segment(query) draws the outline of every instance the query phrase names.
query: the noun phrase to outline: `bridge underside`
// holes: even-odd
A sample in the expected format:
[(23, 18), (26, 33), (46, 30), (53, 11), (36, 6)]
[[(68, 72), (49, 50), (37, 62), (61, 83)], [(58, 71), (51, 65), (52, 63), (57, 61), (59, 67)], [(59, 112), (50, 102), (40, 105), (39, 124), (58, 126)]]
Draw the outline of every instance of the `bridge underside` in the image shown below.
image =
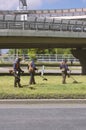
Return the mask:
[(72, 54), (77, 58), (79, 59), (82, 66), (82, 74), (86, 74), (86, 66), (85, 68), (86, 64), (86, 33), (75, 32), (71, 33), (73, 32), (52, 32), (44, 31), (46, 32), (42, 31), (12, 31), (13, 30), (9, 31), (7, 30), (3, 32), (3, 29), (0, 33), (0, 49), (7, 49), (7, 48), (11, 49), (22, 48), (20, 49), (25, 48), (73, 48)]
[(69, 38), (65, 37), (67, 38), (63, 37), (34, 37), (30, 36), (32, 37), (22, 36), (23, 37), (19, 36), (0, 36), (0, 49), (5, 49), (10, 48), (8, 49), (13, 48), (86, 48), (86, 38)]

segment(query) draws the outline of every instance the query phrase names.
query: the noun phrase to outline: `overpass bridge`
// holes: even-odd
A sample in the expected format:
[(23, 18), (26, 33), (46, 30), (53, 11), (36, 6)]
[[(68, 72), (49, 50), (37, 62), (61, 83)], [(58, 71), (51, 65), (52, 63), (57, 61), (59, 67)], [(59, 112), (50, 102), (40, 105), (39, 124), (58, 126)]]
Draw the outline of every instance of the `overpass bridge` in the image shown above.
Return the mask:
[(28, 21), (14, 21), (10, 20), (0, 21), (0, 48), (36, 48), (54, 48), (56, 47), (63, 48), (67, 47), (65, 48), (86, 48), (86, 21), (81, 21), (64, 19), (50, 18), (45, 18), (29, 17)]
[[(69, 9), (71, 10), (61, 10), (61, 13), (59, 9), (59, 11), (53, 10), (55, 11), (4, 11), (0, 11), (0, 46), (1, 50), (3, 48), (58, 48), (56, 47), (63, 48), (73, 48), (72, 51), (73, 55), (80, 60), (82, 67), (82, 71), (85, 75), (86, 71), (86, 60), (85, 62), (86, 56), (86, 49), (85, 51), (86, 45), (86, 23), (85, 19), (86, 15), (86, 9), (77, 9), (73, 10)], [(57, 16), (57, 14), (62, 14), (59, 16)], [(65, 13), (68, 14), (68, 15), (65, 16)], [(72, 15), (69, 16), (69, 14), (72, 14)], [(78, 15), (83, 14), (80, 16)]]
[(66, 47), (77, 48), (86, 48), (86, 8), (80, 8), (76, 9), (72, 9), (46, 10), (18, 10), (4, 11), (0, 10), (0, 48), (33, 48), (31, 47), (43, 48), (62, 47), (62, 48)]

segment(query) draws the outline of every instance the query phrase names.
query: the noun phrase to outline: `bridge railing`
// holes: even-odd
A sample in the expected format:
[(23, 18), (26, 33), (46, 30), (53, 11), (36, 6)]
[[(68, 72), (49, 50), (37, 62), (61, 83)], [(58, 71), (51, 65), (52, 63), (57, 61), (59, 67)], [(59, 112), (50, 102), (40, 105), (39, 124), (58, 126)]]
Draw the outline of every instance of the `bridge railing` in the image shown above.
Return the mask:
[(5, 21), (0, 20), (0, 29), (12, 29), (27, 30), (45, 30), (60, 31), (67, 31), (82, 32), (86, 32), (86, 23), (85, 21), (71, 20), (63, 20), (65, 19), (61, 20), (59, 20), (52, 18), (54, 19), (39, 18), (41, 19), (39, 19), (35, 17), (36, 18), (30, 19), (27, 21), (20, 21), (4, 20)]
[(48, 17), (46, 16), (53, 17), (68, 16), (79, 16), (86, 15), (86, 8), (73, 8), (69, 9), (54, 9), (48, 10), (50, 9), (42, 10), (0, 10), (0, 15), (2, 19), (5, 14), (7, 19), (9, 17), (10, 17), (14, 15), (18, 16), (19, 18), (19, 15), (25, 15), (26, 14), (30, 16), (31, 17), (37, 16), (38, 17), (43, 17), (41, 16)]

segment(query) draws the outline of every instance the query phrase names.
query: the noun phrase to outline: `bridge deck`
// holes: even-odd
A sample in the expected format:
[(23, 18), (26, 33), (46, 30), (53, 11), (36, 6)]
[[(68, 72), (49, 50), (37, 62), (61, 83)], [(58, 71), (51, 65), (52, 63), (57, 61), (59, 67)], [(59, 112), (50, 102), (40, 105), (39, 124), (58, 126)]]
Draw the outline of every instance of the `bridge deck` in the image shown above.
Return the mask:
[(64, 47), (73, 48), (86, 48), (86, 22), (84, 21), (71, 20), (67, 20), (47, 19), (41, 19), (44, 21), (40, 21), (40, 19), (35, 17), (36, 18), (31, 19), (28, 21), (15, 21), (3, 20), (5, 21), (0, 20), (0, 48), (35, 48), (33, 47), (40, 48), (50, 48), (61, 47), (66, 48)]

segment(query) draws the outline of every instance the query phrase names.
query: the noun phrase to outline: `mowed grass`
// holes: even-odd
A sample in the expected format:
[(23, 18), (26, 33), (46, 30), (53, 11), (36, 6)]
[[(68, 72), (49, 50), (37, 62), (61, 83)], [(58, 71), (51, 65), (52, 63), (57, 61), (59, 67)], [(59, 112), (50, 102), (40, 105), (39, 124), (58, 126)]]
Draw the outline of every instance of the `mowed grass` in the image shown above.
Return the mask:
[(73, 79), (70, 77), (69, 79), (67, 76), (67, 84), (62, 84), (62, 77), (60, 76), (46, 76), (44, 77), (48, 79), (47, 81), (42, 79), (43, 78), (39, 76), (35, 76), (36, 84), (37, 85), (30, 85), (29, 87), (28, 83), (29, 85), (29, 80), (30, 76), (21, 76), (21, 80), (22, 88), (16, 87), (15, 89), (14, 86), (14, 77), (12, 76), (0, 76), (0, 99), (51, 99), (49, 98), (58, 99), (81, 99), (79, 98), (85, 99), (86, 97), (86, 76), (82, 76), (78, 75), (80, 76), (73, 76), (74, 79), (77, 80), (78, 83), (73, 83)]

